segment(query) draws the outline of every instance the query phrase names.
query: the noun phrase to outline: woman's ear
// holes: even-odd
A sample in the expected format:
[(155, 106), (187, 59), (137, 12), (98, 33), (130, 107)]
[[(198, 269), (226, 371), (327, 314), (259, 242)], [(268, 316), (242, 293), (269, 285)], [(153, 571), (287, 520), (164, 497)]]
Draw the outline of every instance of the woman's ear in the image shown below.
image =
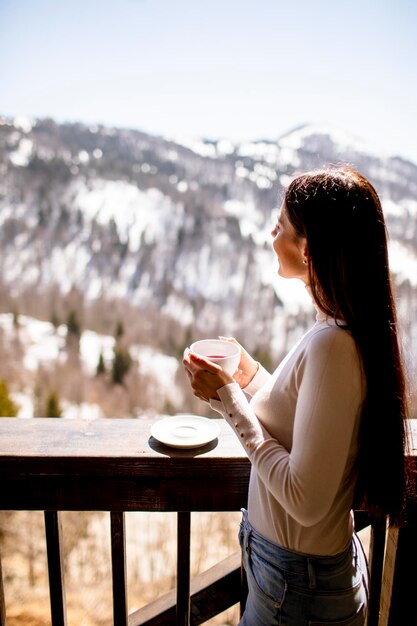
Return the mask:
[(301, 251), (303, 259), (303, 263), (307, 265), (308, 263), (308, 249), (307, 242), (306, 238), (303, 237), (301, 241)]

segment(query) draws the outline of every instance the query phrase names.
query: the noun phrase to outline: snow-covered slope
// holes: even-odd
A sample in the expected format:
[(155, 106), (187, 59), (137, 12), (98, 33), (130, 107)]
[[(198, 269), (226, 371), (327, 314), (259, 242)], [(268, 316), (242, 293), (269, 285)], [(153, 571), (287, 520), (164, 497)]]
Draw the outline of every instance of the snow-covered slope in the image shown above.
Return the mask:
[(382, 198), (391, 237), (390, 255), (402, 298), (409, 292), (400, 285), (411, 285), (414, 294), (417, 271), (417, 165), (389, 156), (338, 130), (313, 125), (297, 128), (275, 141), (250, 142), (170, 140), (135, 131), (77, 124), (59, 125), (50, 120), (26, 121), (0, 120), (0, 248), (1, 252), (0, 279), (15, 297), (30, 290), (32, 294), (56, 285), (63, 296), (76, 286), (89, 300), (123, 298), (131, 305), (205, 334), (220, 331), (250, 340), (253, 348), (283, 350), (282, 328), (289, 315), (308, 315), (312, 305), (302, 286), (277, 278), (276, 264), (270, 248), (270, 231), (282, 191), (295, 172), (329, 163), (350, 162), (371, 179)]

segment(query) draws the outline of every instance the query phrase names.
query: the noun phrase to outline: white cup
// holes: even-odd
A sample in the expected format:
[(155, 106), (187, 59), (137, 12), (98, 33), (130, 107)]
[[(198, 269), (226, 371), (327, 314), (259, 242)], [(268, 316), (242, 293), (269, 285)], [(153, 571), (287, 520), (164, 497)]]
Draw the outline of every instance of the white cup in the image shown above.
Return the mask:
[(197, 341), (191, 344), (190, 351), (199, 356), (202, 356), (219, 365), (226, 372), (232, 376), (235, 372), (240, 362), (240, 347), (233, 343), (219, 339), (206, 339)]

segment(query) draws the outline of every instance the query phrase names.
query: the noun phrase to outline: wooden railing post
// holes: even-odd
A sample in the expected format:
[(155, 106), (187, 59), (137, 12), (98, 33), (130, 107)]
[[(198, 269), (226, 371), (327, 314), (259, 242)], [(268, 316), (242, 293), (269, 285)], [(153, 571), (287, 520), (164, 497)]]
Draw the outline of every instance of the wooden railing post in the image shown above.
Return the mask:
[(386, 527), (386, 521), (379, 524), (372, 524), (371, 529), (371, 535), (369, 559), (370, 575), (370, 587), (369, 592), (370, 596), (369, 601), (367, 626), (379, 626), (379, 619), (381, 596), (382, 580), (384, 557), (384, 552), (387, 528)]
[(417, 622), (417, 603), (416, 599), (417, 583), (417, 505), (415, 501), (408, 506), (406, 524), (397, 530), (394, 538), (395, 542), (394, 548), (389, 555), (387, 545), (387, 557), (389, 556), (391, 568), (391, 590), (389, 606), (385, 607), (388, 614), (386, 622), (381, 620), (381, 626), (415, 626)]
[(190, 543), (191, 521), (191, 512), (178, 512), (177, 517), (177, 596), (176, 619), (176, 626), (190, 626)]
[(112, 565), (113, 612), (113, 622), (114, 626), (127, 626), (128, 622), (127, 591), (126, 576), (126, 561), (125, 538), (125, 517), (123, 512), (111, 512), (111, 543)]
[(62, 543), (61, 538), (62, 534), (60, 513), (57, 511), (44, 511), (47, 552), (48, 570), (52, 626), (66, 626), (66, 603), (62, 561)]
[(6, 613), (5, 600), (3, 582), (2, 570), (1, 553), (0, 555), (0, 626), (6, 626)]
[[(388, 528), (387, 533), (382, 581), (381, 598), (379, 620), (378, 626), (388, 626), (389, 614), (392, 598), (393, 584), (397, 552), (399, 529), (397, 526), (392, 528)], [(415, 621), (412, 626), (415, 626)]]

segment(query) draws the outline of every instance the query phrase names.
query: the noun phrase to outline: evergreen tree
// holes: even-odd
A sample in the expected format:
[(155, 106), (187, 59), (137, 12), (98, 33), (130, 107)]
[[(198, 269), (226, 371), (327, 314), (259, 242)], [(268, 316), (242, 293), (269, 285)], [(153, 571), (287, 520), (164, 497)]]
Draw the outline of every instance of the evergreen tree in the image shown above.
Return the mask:
[(112, 366), (112, 382), (115, 384), (122, 384), (124, 379), (130, 368), (132, 364), (132, 359), (128, 350), (128, 349), (119, 346), (115, 346), (114, 355)]
[(81, 324), (77, 314), (74, 310), (71, 310), (68, 315), (67, 322), (67, 330), (68, 334), (79, 338), (81, 334)]
[(17, 405), (10, 399), (8, 387), (6, 382), (0, 379), (0, 417), (14, 417), (17, 415), (18, 409)]
[(124, 327), (123, 322), (119, 320), (117, 323), (116, 327), (115, 334), (116, 341), (119, 341), (124, 334)]
[(103, 353), (100, 353), (96, 371), (97, 376), (102, 375), (106, 372), (106, 369), (104, 360)]
[(82, 331), (80, 321), (77, 314), (74, 310), (70, 310), (68, 315), (66, 324), (67, 326), (67, 333), (66, 344), (68, 349), (71, 353), (72, 357), (77, 359), (78, 357), (80, 339)]
[(45, 417), (53, 417), (51, 418), (58, 417), (56, 418), (62, 417), (62, 410), (60, 405), (60, 401), (58, 393), (54, 390), (51, 390), (48, 395), (46, 399)]
[(54, 311), (51, 316), (51, 320), (50, 320), (55, 329), (57, 329), (60, 324), (59, 318), (56, 312)]

